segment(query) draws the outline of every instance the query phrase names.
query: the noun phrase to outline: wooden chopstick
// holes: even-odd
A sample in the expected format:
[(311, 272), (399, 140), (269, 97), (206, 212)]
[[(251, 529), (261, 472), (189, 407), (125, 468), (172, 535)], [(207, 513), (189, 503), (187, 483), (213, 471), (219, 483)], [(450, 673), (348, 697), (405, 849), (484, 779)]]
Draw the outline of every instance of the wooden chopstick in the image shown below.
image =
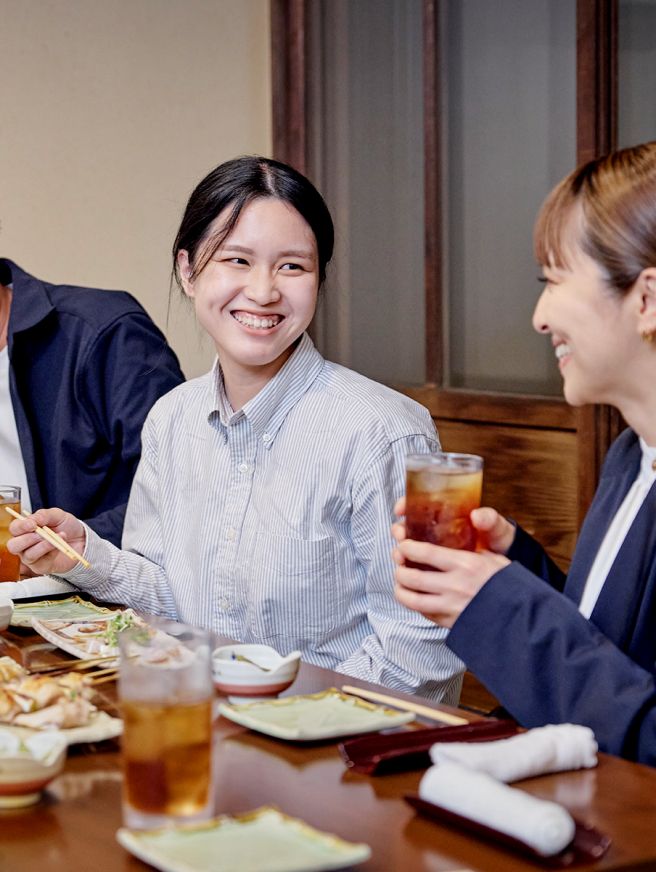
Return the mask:
[[(70, 558), (80, 563), (86, 568), (91, 568), (91, 564), (56, 533), (46, 526), (37, 526), (35, 532), (61, 552)], [(5, 510), (13, 517), (17, 519), (22, 519), (22, 517), (30, 518), (30, 513), (23, 509), (22, 515), (16, 512), (11, 507), (5, 506)]]
[(90, 676), (85, 677), (85, 681), (89, 684), (95, 686), (116, 680), (118, 673), (118, 668), (114, 667), (96, 672)]
[(369, 700), (398, 708), (402, 710), (409, 711), (424, 717), (453, 725), (464, 725), (470, 723), (467, 719), (431, 708), (415, 703), (354, 686), (342, 686), (342, 692)]
[(117, 660), (117, 655), (106, 655), (102, 657), (92, 658), (81, 660), (61, 661), (55, 664), (48, 664), (41, 666), (28, 666), (28, 671), (33, 674), (76, 671), (80, 671), (92, 668), (100, 664), (112, 662)]

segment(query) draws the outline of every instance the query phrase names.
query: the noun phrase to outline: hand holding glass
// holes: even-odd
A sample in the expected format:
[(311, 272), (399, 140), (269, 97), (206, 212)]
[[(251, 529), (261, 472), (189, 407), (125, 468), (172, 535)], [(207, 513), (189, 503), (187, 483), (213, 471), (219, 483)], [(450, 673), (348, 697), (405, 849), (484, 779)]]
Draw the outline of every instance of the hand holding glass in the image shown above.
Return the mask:
[(477, 546), (477, 533), (471, 522), (470, 512), (481, 505), (483, 459), (475, 455), (452, 453), (440, 453), (431, 455), (409, 455), (406, 460), (407, 483), (406, 488), (406, 536), (411, 539), (458, 549), (475, 551)]

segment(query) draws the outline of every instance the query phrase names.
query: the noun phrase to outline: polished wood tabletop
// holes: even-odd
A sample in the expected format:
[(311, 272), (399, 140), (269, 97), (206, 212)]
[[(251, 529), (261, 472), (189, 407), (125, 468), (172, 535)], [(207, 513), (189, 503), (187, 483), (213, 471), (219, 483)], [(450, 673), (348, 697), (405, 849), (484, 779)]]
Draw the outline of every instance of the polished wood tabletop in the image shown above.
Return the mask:
[[(216, 722), (216, 813), (239, 813), (269, 804), (322, 830), (351, 841), (368, 843), (372, 850), (371, 859), (357, 868), (384, 872), (439, 872), (536, 870), (542, 867), (493, 844), (417, 815), (403, 798), (406, 793), (417, 792), (421, 771), (369, 777), (350, 772), (339, 755), (336, 741), (308, 744), (283, 742), (248, 730), (219, 717)], [(69, 872), (144, 872), (150, 867), (128, 854), (116, 841), (115, 834), (121, 823), (121, 744), (117, 741), (71, 747), (64, 772), (49, 786), (38, 805), (22, 810), (0, 811), (0, 871), (5, 872)], [(601, 754), (597, 769), (534, 778), (516, 785), (536, 796), (561, 803), (576, 817), (597, 827), (613, 840), (608, 853), (596, 863), (573, 867), (579, 870), (656, 870), (656, 770)], [(8, 653), (26, 663), (54, 657), (50, 646), (30, 631), (17, 629), (0, 634), (0, 655)], [(289, 693), (315, 692), (345, 683), (375, 687), (305, 663)], [(104, 704), (110, 709), (115, 700), (115, 687), (104, 686)]]

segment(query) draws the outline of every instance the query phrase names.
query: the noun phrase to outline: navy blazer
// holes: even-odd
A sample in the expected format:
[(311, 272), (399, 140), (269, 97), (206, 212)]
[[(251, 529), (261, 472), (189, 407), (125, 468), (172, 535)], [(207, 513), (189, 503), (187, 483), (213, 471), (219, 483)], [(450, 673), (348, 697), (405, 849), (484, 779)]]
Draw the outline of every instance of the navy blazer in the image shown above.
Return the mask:
[(102, 536), (120, 546), (126, 503), (140, 454), (140, 433), (146, 414), (159, 397), (184, 380), (175, 354), (140, 304), (127, 293), (49, 284), (30, 276), (11, 261), (0, 259), (0, 283), (13, 286), (8, 336), (11, 397), (33, 510), (56, 505), (78, 516)]
[(602, 750), (656, 765), (656, 484), (650, 489), (614, 561), (589, 621), (577, 609), (589, 571), (609, 525), (638, 473), (642, 453), (636, 434), (626, 429), (611, 447), (605, 462), (596, 495), (585, 520), (567, 577), (549, 560), (538, 544), (520, 529), (509, 555), (514, 562), (494, 575), (460, 615), (446, 642), (521, 724), (529, 727), (571, 721), (592, 727)]

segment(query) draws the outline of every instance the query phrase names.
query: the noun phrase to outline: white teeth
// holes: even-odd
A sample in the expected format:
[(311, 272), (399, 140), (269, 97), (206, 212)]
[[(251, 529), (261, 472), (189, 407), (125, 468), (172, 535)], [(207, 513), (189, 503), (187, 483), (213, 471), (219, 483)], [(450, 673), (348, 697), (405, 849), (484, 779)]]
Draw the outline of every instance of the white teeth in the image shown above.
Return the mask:
[(560, 360), (571, 353), (571, 350), (568, 344), (562, 343), (555, 348), (555, 354), (558, 360)]
[(238, 312), (239, 313), (233, 313), (233, 317), (240, 323), (243, 325), (253, 329), (268, 329), (275, 326), (280, 322), (281, 318), (280, 316), (260, 317)]

